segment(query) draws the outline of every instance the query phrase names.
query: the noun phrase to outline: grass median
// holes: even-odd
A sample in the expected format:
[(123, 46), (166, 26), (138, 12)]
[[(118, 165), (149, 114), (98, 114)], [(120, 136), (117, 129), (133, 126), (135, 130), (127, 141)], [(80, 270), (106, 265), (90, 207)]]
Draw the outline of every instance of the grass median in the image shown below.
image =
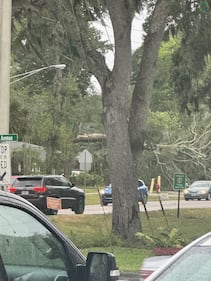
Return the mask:
[[(121, 272), (125, 272), (130, 271), (135, 272), (139, 271), (144, 258), (154, 255), (153, 251), (155, 246), (151, 245), (144, 240), (139, 238), (131, 244), (123, 240), (112, 234), (111, 228), (112, 226), (112, 218), (111, 214), (95, 215), (63, 215), (51, 216), (49, 217), (57, 226), (61, 230), (72, 240), (85, 255), (90, 251), (107, 251), (112, 252), (116, 256), (117, 262)], [(143, 234), (149, 237), (154, 237), (158, 238), (156, 243), (162, 242), (163, 237), (166, 239), (163, 235), (167, 233), (171, 233), (172, 229), (176, 229), (180, 235), (179, 239), (175, 236), (169, 244), (174, 244), (174, 246), (182, 240), (184, 244), (186, 244), (203, 234), (210, 231), (210, 209), (181, 209), (179, 219), (177, 216), (177, 210), (165, 210), (165, 217), (162, 211), (157, 211), (149, 212), (149, 216), (148, 218), (144, 212), (141, 212), (141, 218)], [(94, 196), (88, 194), (86, 204), (100, 204), (100, 200), (97, 192)]]

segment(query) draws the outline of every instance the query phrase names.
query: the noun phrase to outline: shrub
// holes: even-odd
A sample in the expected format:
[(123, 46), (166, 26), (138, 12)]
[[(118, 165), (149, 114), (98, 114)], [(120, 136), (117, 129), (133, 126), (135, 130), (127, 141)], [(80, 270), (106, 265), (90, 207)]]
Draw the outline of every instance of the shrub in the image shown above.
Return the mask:
[(95, 174), (91, 174), (83, 172), (78, 175), (70, 177), (70, 181), (77, 185), (81, 187), (84, 186), (94, 187), (97, 186), (102, 186), (103, 184), (103, 178), (100, 176)]
[(180, 232), (175, 228), (174, 228), (170, 231), (163, 231), (159, 233), (160, 234), (155, 236), (153, 235), (148, 236), (141, 232), (138, 232), (136, 236), (144, 243), (150, 248), (154, 248), (155, 252), (157, 251), (157, 254), (167, 254), (168, 250), (166, 249), (169, 249), (169, 251), (172, 251), (172, 254), (176, 252), (180, 249), (185, 245), (188, 244), (186, 240)]

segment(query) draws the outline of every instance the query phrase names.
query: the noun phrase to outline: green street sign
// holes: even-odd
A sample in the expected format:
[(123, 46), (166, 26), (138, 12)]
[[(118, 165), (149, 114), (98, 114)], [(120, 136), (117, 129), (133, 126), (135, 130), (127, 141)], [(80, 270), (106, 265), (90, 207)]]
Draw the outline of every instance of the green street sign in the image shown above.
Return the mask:
[(16, 134), (0, 134), (0, 142), (7, 141), (18, 141), (18, 135)]
[(180, 190), (185, 188), (186, 186), (186, 178), (185, 174), (175, 174), (174, 179), (174, 190)]

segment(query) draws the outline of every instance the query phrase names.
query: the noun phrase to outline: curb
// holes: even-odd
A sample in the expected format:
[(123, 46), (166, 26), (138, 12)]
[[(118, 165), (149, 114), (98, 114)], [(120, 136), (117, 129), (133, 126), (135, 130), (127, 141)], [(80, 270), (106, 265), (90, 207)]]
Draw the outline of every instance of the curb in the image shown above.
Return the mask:
[(121, 272), (120, 275), (120, 280), (118, 281), (138, 281), (140, 280), (139, 275), (139, 274), (135, 272), (136, 273), (132, 272)]

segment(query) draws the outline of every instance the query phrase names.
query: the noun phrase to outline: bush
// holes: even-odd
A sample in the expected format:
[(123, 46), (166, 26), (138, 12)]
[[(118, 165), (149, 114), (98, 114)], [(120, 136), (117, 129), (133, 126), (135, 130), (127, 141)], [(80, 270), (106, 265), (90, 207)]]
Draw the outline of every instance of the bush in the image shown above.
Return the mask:
[(162, 252), (162, 248), (170, 249), (169, 248), (174, 249), (174, 251), (178, 251), (175, 249), (181, 249), (185, 244), (186, 246), (187, 242), (185, 238), (183, 236), (176, 228), (172, 228), (171, 230), (167, 231), (162, 231), (158, 234), (160, 235), (153, 236), (155, 235), (144, 235), (146, 234), (139, 232), (138, 234), (137, 232), (137, 237), (142, 240), (143, 243), (150, 248), (156, 248), (161, 250)]
[(91, 174), (83, 172), (78, 175), (72, 176), (70, 177), (70, 181), (77, 185), (78, 186), (82, 187), (83, 186), (95, 187), (96, 186), (102, 186), (103, 184), (103, 178), (100, 176), (95, 174)]

